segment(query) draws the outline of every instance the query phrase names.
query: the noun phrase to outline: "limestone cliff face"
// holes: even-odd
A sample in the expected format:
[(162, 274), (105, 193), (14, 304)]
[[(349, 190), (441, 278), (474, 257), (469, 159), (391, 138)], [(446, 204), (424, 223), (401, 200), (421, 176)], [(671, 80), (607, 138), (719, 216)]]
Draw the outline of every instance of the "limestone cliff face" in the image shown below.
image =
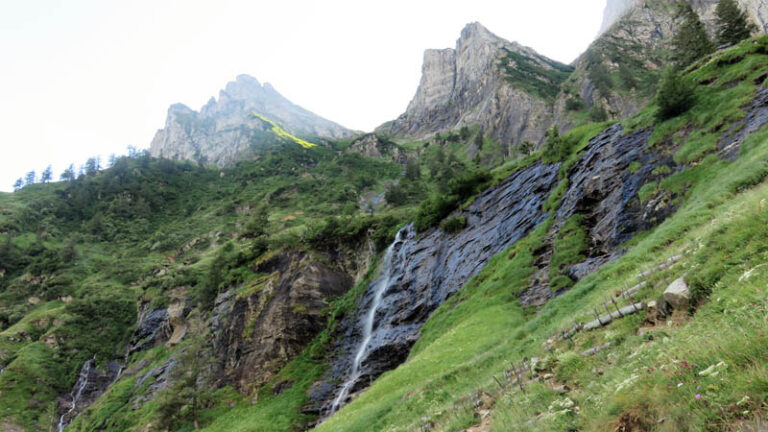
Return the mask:
[[(549, 72), (566, 75), (568, 67), (541, 56), (532, 49), (505, 40), (493, 34), (477, 22), (464, 27), (455, 49), (429, 50), (425, 52), (420, 85), (406, 112), (397, 119), (378, 127), (377, 132), (389, 135), (416, 138), (425, 138), (440, 132), (452, 130), (465, 125), (481, 125), (485, 134), (497, 139), (506, 149), (523, 141), (540, 142), (545, 132), (553, 123), (552, 103), (546, 96), (547, 86), (557, 86), (559, 82), (549, 82)], [(532, 74), (521, 76), (522, 62), (527, 70), (534, 70)]]
[(337, 124), (322, 118), (292, 103), (275, 90), (270, 84), (260, 84), (256, 79), (246, 75), (240, 75), (220, 92), (218, 100), (213, 98), (198, 112), (182, 104), (175, 104), (169, 108), (165, 127), (157, 132), (151, 144), (150, 151), (152, 156), (174, 159), (183, 159), (223, 166), (230, 165), (256, 151), (266, 148), (277, 143), (271, 131), (271, 126), (250, 114), (256, 112), (278, 123), (289, 132), (297, 136), (339, 139), (351, 137), (355, 133)]

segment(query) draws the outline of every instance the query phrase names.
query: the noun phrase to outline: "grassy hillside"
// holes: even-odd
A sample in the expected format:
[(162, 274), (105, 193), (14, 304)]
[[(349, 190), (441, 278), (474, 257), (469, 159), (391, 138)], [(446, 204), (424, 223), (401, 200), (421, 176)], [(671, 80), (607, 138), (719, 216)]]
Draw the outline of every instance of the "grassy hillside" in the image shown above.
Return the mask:
[[(692, 162), (688, 168), (668, 178), (659, 187), (681, 191), (682, 208), (658, 228), (638, 236), (625, 256), (576, 284), (569, 292), (536, 311), (521, 310), (515, 294), (529, 285), (534, 253), (548, 227), (543, 227), (496, 258), (455, 297), (442, 306), (429, 320), (408, 361), (375, 382), (370, 389), (316, 429), (320, 431), (384, 430), (389, 431), (435, 430), (456, 431), (475, 426), (482, 430), (615, 430), (735, 430), (765, 417), (768, 386), (765, 334), (768, 329), (766, 318), (768, 229), (768, 128), (749, 136), (734, 163), (714, 156), (715, 147), (701, 143), (716, 142), (726, 124), (745, 115), (741, 108), (763, 86), (768, 64), (765, 47), (768, 39), (762, 38), (704, 60), (688, 74), (699, 82), (696, 107), (683, 116), (655, 126), (654, 141), (671, 140), (676, 159)], [(559, 340), (558, 335), (579, 321), (587, 322), (607, 298), (642, 281), (648, 283), (636, 296), (645, 303), (659, 298), (667, 285), (681, 276), (691, 285), (696, 302), (691, 309), (663, 318), (650, 313), (636, 314), (593, 332), (582, 332), (571, 339)], [(524, 388), (506, 382), (505, 373), (526, 358), (538, 358), (535, 369), (524, 371)], [(650, 125), (656, 108), (652, 104), (626, 124), (637, 127)], [(674, 266), (653, 270), (676, 254), (683, 256)], [(582, 355), (586, 350), (607, 345), (595, 355)]]
[[(737, 430), (767, 416), (768, 266), (768, 128), (753, 132), (733, 155), (719, 148), (725, 133), (746, 116), (746, 106), (767, 83), (768, 36), (704, 58), (684, 73), (697, 84), (696, 104), (684, 114), (657, 124), (654, 102), (623, 123), (626, 132), (652, 128), (651, 149), (675, 162), (675, 171), (663, 166), (633, 199), (643, 203), (664, 195), (679, 210), (658, 227), (634, 236), (622, 257), (574, 284), (564, 273), (565, 266), (579, 262), (590, 251), (581, 217), (573, 217), (551, 238), (554, 216), (510, 249), (494, 257), (482, 271), (429, 318), (406, 363), (378, 378), (369, 389), (316, 429), (320, 431), (599, 430)], [(427, 143), (406, 143), (407, 165), (368, 158), (347, 150), (347, 146), (287, 145), (232, 168), (219, 170), (147, 157), (122, 158), (107, 170), (69, 182), (28, 186), (13, 194), (0, 194), (0, 385), (0, 427), (48, 430), (57, 420), (58, 399), (68, 394), (84, 361), (93, 357), (99, 365), (122, 356), (136, 326), (137, 303), (164, 308), (179, 287), (189, 300), (191, 333), (179, 346), (159, 345), (126, 358), (128, 372), (70, 426), (69, 430), (156, 430), (174, 390), (161, 391), (149, 400), (156, 377), (140, 382), (138, 378), (193, 349), (212, 313), (212, 298), (231, 287), (242, 297), (263, 287), (267, 275), (257, 273), (255, 264), (286, 251), (318, 255), (370, 238), (381, 250), (399, 226), (410, 220), (419, 228), (461, 229), (442, 222), (455, 210), (464, 207), (478, 191), (537, 161), (562, 162), (558, 183), (544, 207), (556, 211), (568, 186), (568, 173), (591, 139), (611, 124), (593, 122), (549, 141), (541, 151), (504, 161), (476, 127)], [(264, 386), (242, 395), (229, 385), (211, 386), (201, 393), (199, 424), (206, 431), (298, 431), (317, 418), (301, 412), (308, 399), (307, 392), (328, 367), (329, 348), (342, 316), (356, 312), (358, 299), (377, 270), (374, 258), (365, 277), (344, 295), (324, 300), (326, 328)], [(633, 299), (618, 298), (619, 305), (657, 300), (669, 283), (683, 277), (695, 298), (689, 309), (666, 314), (650, 308), (599, 328), (560, 337), (577, 323), (590, 321), (609, 297), (644, 282)], [(538, 309), (522, 309), (517, 294), (530, 286), (543, 245), (552, 244), (551, 285), (571, 289)], [(182, 405), (173, 430), (192, 430), (191, 407)], [(484, 149), (479, 158), (469, 158), (468, 141)], [(538, 360), (518, 371), (524, 359)], [(547, 78), (561, 82), (560, 73)]]

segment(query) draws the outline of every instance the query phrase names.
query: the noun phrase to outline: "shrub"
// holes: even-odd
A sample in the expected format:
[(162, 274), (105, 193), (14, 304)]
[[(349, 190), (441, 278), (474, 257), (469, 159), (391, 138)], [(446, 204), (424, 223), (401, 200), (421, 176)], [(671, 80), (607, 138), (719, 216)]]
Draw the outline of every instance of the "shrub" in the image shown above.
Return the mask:
[(465, 229), (467, 225), (467, 221), (465, 217), (455, 217), (444, 220), (440, 225), (441, 230), (449, 234), (455, 234), (460, 232)]
[(604, 107), (595, 105), (589, 112), (590, 119), (594, 122), (601, 122), (606, 121), (609, 117), (607, 112)]
[(566, 100), (565, 106), (567, 111), (578, 111), (584, 109), (585, 105), (584, 102), (579, 99), (572, 96)]

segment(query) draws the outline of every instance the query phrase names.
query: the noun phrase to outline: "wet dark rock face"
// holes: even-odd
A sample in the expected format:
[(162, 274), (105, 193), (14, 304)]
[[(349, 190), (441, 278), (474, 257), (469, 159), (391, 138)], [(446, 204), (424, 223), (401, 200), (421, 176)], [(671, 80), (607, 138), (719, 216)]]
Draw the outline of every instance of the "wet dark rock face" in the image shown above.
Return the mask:
[[(404, 244), (396, 246), (405, 249), (401, 259), (394, 261), (396, 282), (386, 292), (376, 315), (373, 335), (361, 365), (361, 374), (349, 393), (353, 395), (366, 387), (381, 374), (406, 360), (412, 346), (418, 338), (421, 327), (435, 309), (483, 268), (490, 257), (522, 238), (547, 217), (541, 207), (557, 180), (558, 165), (538, 165), (517, 172), (503, 183), (480, 196), (464, 214), (468, 220), (468, 228), (454, 237), (435, 229), (419, 236), (411, 232)], [(587, 259), (567, 268), (565, 274), (576, 282), (624, 254), (622, 245), (636, 234), (658, 225), (676, 210), (679, 203), (678, 197), (662, 190), (646, 202), (641, 202), (638, 193), (643, 186), (689, 167), (676, 165), (672, 157), (676, 149), (671, 139), (652, 148), (648, 144), (652, 129), (624, 133), (622, 124), (615, 124), (593, 138), (578, 160), (567, 172), (568, 187), (555, 214), (554, 223), (539, 250), (535, 251), (538, 272), (529, 288), (517, 294), (523, 307), (540, 306), (561, 292), (550, 291), (547, 273), (555, 236), (564, 223), (574, 215), (580, 215), (590, 242)], [(329, 374), (309, 390), (310, 403), (304, 408), (307, 413), (328, 414), (331, 402), (348, 376), (352, 362), (360, 344), (362, 323), (372, 304), (374, 289), (368, 288), (357, 314), (342, 321)], [(748, 114), (725, 131), (719, 147), (721, 158), (736, 158), (744, 138), (768, 122), (768, 90), (760, 90), (752, 103), (745, 108)]]
[(271, 275), (259, 288), (248, 294), (238, 296), (231, 290), (219, 296), (214, 307), (214, 312), (210, 325), (212, 330), (214, 353), (219, 361), (218, 370), (223, 383), (229, 383), (242, 392), (246, 393), (268, 382), (291, 358), (300, 353), (326, 324), (326, 318), (323, 313), (327, 306), (324, 300), (329, 297), (342, 295), (352, 287), (353, 278), (338, 268), (332, 267), (320, 258), (298, 253), (285, 253), (277, 256), (258, 266), (256, 272)]
[[(541, 207), (556, 183), (559, 165), (535, 165), (515, 173), (502, 183), (479, 196), (462, 215), (467, 218), (467, 228), (456, 235), (450, 235), (436, 229), (418, 235), (410, 228), (406, 241), (399, 245), (392, 264), (397, 269), (391, 287), (385, 292), (376, 316), (372, 338), (365, 358), (361, 366), (361, 376), (352, 388), (351, 394), (365, 387), (385, 371), (393, 368), (405, 360), (423, 325), (431, 313), (482, 269), (491, 257), (521, 239), (548, 217)], [(326, 412), (338, 389), (338, 384), (346, 380), (355, 355), (361, 342), (362, 322), (373, 301), (373, 290), (369, 288), (362, 300), (358, 314), (346, 318), (342, 323), (329, 374), (310, 391), (311, 405), (304, 410), (310, 413)]]
[[(661, 179), (654, 172), (659, 166), (669, 166), (671, 171), (678, 169), (669, 154), (650, 150), (648, 146), (651, 130), (634, 131), (625, 135), (621, 125), (617, 124), (605, 130), (592, 139), (577, 162), (568, 171), (568, 188), (557, 211), (554, 223), (548, 240), (538, 254), (540, 258), (536, 264), (540, 269), (529, 288), (518, 295), (523, 307), (540, 306), (561, 292), (550, 291), (548, 275), (552, 244), (552, 239), (563, 224), (574, 215), (582, 215), (582, 226), (587, 230), (590, 244), (587, 260), (566, 269), (566, 275), (576, 282), (623, 255), (621, 244), (632, 238), (636, 233), (649, 229), (662, 221), (677, 209), (671, 202), (673, 197), (664, 195), (645, 204), (639, 202), (638, 191), (648, 182)], [(633, 163), (636, 169), (629, 168)]]
[(738, 157), (741, 144), (747, 136), (761, 128), (764, 124), (768, 123), (768, 89), (762, 89), (757, 92), (755, 100), (746, 107), (747, 115), (741, 120), (734, 123), (723, 135), (718, 148), (722, 157), (729, 160), (734, 160)]
[(138, 325), (129, 346), (129, 354), (151, 348), (163, 338), (164, 329), (164, 325), (168, 319), (168, 314), (165, 308), (150, 310), (140, 310), (138, 320)]
[[(569, 172), (569, 187), (557, 212), (556, 228), (573, 215), (580, 214), (585, 216), (585, 223), (589, 229), (592, 244), (593, 254), (610, 254), (618, 246), (632, 237), (636, 232), (649, 228), (647, 221), (649, 215), (644, 214), (638, 198), (638, 190), (653, 178), (653, 171), (660, 165), (673, 163), (667, 158), (648, 151), (648, 140), (652, 131), (644, 130), (630, 133), (624, 136), (622, 126), (618, 124), (607, 129), (592, 140), (582, 156)], [(639, 168), (633, 173), (629, 168), (633, 162), (640, 163)]]

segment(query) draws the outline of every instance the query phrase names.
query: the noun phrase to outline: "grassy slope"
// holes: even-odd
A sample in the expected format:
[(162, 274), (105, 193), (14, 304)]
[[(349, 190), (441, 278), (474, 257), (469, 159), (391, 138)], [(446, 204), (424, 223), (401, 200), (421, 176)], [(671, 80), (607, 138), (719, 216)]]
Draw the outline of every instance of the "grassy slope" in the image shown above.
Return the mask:
[[(527, 286), (535, 250), (548, 226), (544, 226), (506, 252), (495, 257), (484, 271), (432, 316), (406, 364), (386, 375), (318, 430), (413, 430), (427, 422), (435, 422), (438, 430), (458, 430), (475, 423), (473, 403), (479, 390), (487, 391), (496, 401), (492, 424), (495, 429), (561, 430), (566, 426), (599, 431), (625, 412), (666, 419), (671, 429), (706, 418), (701, 410), (693, 421), (686, 416), (691, 401), (665, 393), (667, 376), (648, 375), (632, 384), (648, 390), (642, 398), (615, 392), (615, 385), (633, 376), (648, 357), (626, 355), (646, 346), (655, 359), (688, 350), (702, 369), (722, 352), (705, 357), (698, 339), (720, 330), (723, 316), (752, 306), (742, 294), (744, 281), (765, 285), (765, 274), (758, 268), (750, 279), (738, 280), (743, 271), (765, 257), (763, 221), (766, 193), (764, 184), (741, 194), (765, 177), (768, 131), (753, 135), (736, 163), (721, 162), (712, 154), (711, 138), (726, 124), (744, 115), (738, 107), (755, 93), (756, 78), (765, 72), (765, 37), (759, 46), (743, 44), (691, 73), (699, 82), (716, 82), (699, 88), (699, 103), (686, 115), (657, 126), (654, 142), (676, 141), (679, 161), (694, 162), (694, 166), (663, 181), (647, 194), (668, 190), (679, 191), (686, 201), (679, 213), (657, 229), (640, 237), (629, 255), (583, 281), (535, 315), (520, 309), (513, 294)], [(297, 154), (279, 154), (229, 170), (193, 173), (179, 178), (186, 191), (170, 201), (157, 218), (140, 218), (119, 229), (111, 240), (100, 238), (86, 220), (79, 224), (58, 224), (45, 207), (65, 185), (32, 186), (15, 195), (0, 194), (0, 226), (22, 224), (12, 242), (24, 250), (42, 240), (44, 247), (59, 250), (72, 238), (79, 242), (77, 263), (61, 272), (76, 282), (49, 294), (15, 276), (0, 297), (0, 310), (13, 324), (0, 335), (0, 354), (13, 361), (0, 378), (0, 388), (14, 388), (0, 397), (0, 415), (26, 426), (45, 428), (54, 420), (55, 395), (69, 390), (83, 357), (104, 349), (102, 341), (74, 338), (80, 345), (80, 354), (49, 348), (40, 339), (67, 327), (39, 317), (69, 317), (71, 310), (55, 300), (60, 295), (73, 295), (78, 299), (109, 297), (163, 302), (164, 290), (189, 281), (183, 269), (196, 278), (203, 274), (217, 249), (204, 246), (192, 250), (164, 277), (152, 276), (167, 263), (167, 256), (193, 238), (220, 231), (225, 239), (238, 232), (245, 219), (236, 209), (264, 201), (270, 205), (272, 242), (297, 244), (299, 232), (324, 216), (341, 212), (350, 197), (346, 185), (352, 178), (357, 194), (370, 183), (368, 177), (393, 178), (401, 168), (327, 154), (307, 159), (308, 151), (299, 150)], [(638, 336), (639, 320), (626, 320), (600, 331), (581, 336), (571, 345), (558, 345), (550, 355), (552, 372), (575, 390), (568, 396), (582, 408), (547, 416), (551, 402), (564, 399), (544, 385), (531, 385), (528, 393), (501, 392), (493, 379), (524, 355), (543, 357), (542, 342), (573, 323), (574, 318), (588, 318), (590, 308), (619, 286), (633, 285), (636, 273), (675, 253), (703, 244), (689, 253), (681, 265), (652, 278), (653, 287), (642, 294), (651, 300), (684, 269), (705, 269), (687, 273), (705, 287), (714, 284), (715, 294), (691, 320), (680, 316), (668, 329), (651, 331), (655, 336)], [(293, 388), (275, 397), (269, 385), (259, 391), (258, 403), (225, 389), (213, 394), (214, 404), (202, 414), (209, 431), (284, 431), (307, 420), (298, 412), (310, 384), (323, 370), (322, 356), (329, 333), (328, 328), (305, 353), (293, 360), (275, 380), (294, 380)], [(709, 382), (704, 393), (707, 412), (729, 413), (731, 423), (758, 410), (765, 395), (758, 343), (750, 353), (732, 345), (740, 341), (734, 329), (719, 336), (730, 353), (748, 353), (728, 369), (736, 385), (728, 387)], [(129, 377), (121, 381), (71, 428), (88, 431), (105, 424), (113, 431), (140, 428), (155, 418), (156, 400), (134, 411), (126, 402), (134, 392), (140, 392)], [(588, 125), (563, 136), (573, 155), (606, 125)], [(329, 322), (352, 306), (360, 287), (332, 304)], [(172, 354), (162, 347), (138, 355), (149, 362), (143, 372), (162, 363)], [(614, 349), (583, 361), (574, 352), (611, 341)], [(653, 105), (625, 123), (631, 129), (653, 124)], [(537, 155), (498, 168), (497, 178), (541, 156)], [(561, 242), (564, 258), (581, 250), (567, 235)], [(564, 177), (547, 205), (553, 209), (568, 183)], [(177, 184), (158, 184), (148, 176), (149, 190), (173, 191)], [(759, 324), (760, 309), (750, 309), (754, 326), (746, 330), (750, 338)], [(7, 339), (21, 330), (33, 335), (19, 343)], [(39, 294), (46, 303), (32, 307), (26, 298)], [(595, 366), (604, 373), (598, 379), (590, 374)], [(633, 358), (616, 368), (616, 358)], [(38, 221), (25, 227), (26, 219)]]
[[(496, 401), (491, 420), (492, 430), (606, 430), (624, 413), (628, 419), (640, 418), (652, 425), (665, 418), (659, 430), (718, 430), (765, 413), (764, 401), (768, 398), (768, 358), (762, 334), (766, 332), (767, 267), (761, 267), (744, 278), (745, 273), (768, 260), (768, 185), (759, 182), (768, 174), (768, 130), (764, 128), (745, 143), (738, 161), (730, 164), (711, 156), (702, 165), (684, 170), (685, 188), (687, 197), (681, 210), (658, 228), (639, 237), (628, 254), (589, 277), (533, 315), (521, 310), (513, 294), (528, 284), (532, 260), (531, 251), (538, 243), (541, 229), (497, 257), (453, 299), (442, 306), (429, 320), (408, 361), (375, 382), (372, 387), (331, 419), (318, 427), (317, 431), (350, 431), (367, 430), (410, 431), (432, 422), (435, 430), (460, 430), (478, 422), (473, 405), (479, 391), (490, 393)], [(571, 328), (575, 319), (590, 320), (591, 310), (617, 290), (637, 284), (637, 274), (682, 251), (685, 257), (680, 264), (649, 277), (649, 287), (640, 294), (645, 301), (657, 298), (670, 281), (684, 275), (695, 286), (714, 291), (693, 317), (682, 314), (662, 325), (641, 331), (642, 317), (629, 318), (598, 331), (579, 335), (573, 342), (556, 344), (549, 353), (541, 345), (561, 330)], [(744, 57), (733, 62), (713, 60), (690, 74), (700, 80), (719, 75), (720, 83), (699, 89), (697, 106), (682, 118), (658, 126), (665, 131), (659, 140), (681, 129), (668, 126), (679, 122), (700, 131), (702, 136), (720, 133), (722, 126), (744, 115), (730, 108), (740, 106), (755, 90), (755, 78), (766, 71), (765, 55), (748, 42), (718, 58)], [(502, 377), (512, 362), (518, 362), (524, 357), (550, 357), (549, 369), (559, 381), (530, 385), (525, 393), (500, 389), (493, 377)], [(613, 347), (593, 357), (580, 357), (576, 353), (609, 341)], [(713, 377), (693, 376), (723, 360), (728, 371)], [(649, 125), (655, 109), (652, 105), (627, 124)], [(564, 381), (574, 390), (565, 397), (550, 388)], [(740, 84), (730, 89), (730, 78), (740, 78)], [(690, 370), (682, 366), (682, 360), (694, 365)], [(678, 388), (675, 372), (684, 384)]]

